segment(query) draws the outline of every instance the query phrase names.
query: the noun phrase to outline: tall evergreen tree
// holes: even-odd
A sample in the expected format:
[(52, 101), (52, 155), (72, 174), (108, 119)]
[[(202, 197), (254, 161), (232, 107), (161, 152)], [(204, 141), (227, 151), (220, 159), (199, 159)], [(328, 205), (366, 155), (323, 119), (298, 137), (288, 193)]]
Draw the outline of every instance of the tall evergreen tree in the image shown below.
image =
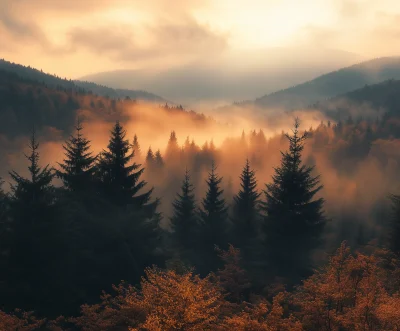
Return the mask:
[(178, 163), (179, 161), (180, 149), (178, 144), (176, 135), (175, 131), (172, 131), (168, 142), (165, 154), (165, 157), (168, 163), (171, 164)]
[(158, 149), (155, 154), (154, 158), (155, 164), (158, 169), (162, 169), (164, 166), (164, 161), (161, 154), (160, 150)]
[(95, 164), (96, 158), (90, 151), (90, 141), (85, 138), (82, 134), (82, 126), (79, 121), (76, 127), (76, 136), (70, 136), (69, 140), (63, 146), (65, 157), (63, 163), (59, 163), (61, 170), (56, 171), (57, 176), (63, 181), (65, 188), (71, 191), (82, 191), (90, 187), (93, 182), (95, 170)]
[(211, 268), (211, 270), (216, 270), (218, 267), (220, 262), (215, 251), (215, 245), (224, 250), (227, 246), (227, 229), (228, 209), (224, 198), (223, 197), (223, 191), (220, 187), (223, 178), (218, 176), (216, 173), (216, 168), (214, 162), (212, 162), (211, 171), (206, 181), (208, 188), (206, 195), (202, 202), (202, 207), (199, 211), (202, 227), (201, 241), (203, 246), (203, 252), (204, 256), (203, 259)]
[(195, 199), (194, 188), (190, 180), (189, 172), (186, 168), (185, 177), (181, 189), (181, 193), (178, 193), (176, 200), (172, 203), (173, 209), (173, 215), (170, 219), (174, 242), (179, 251), (179, 255), (185, 259), (190, 259), (195, 248), (195, 239), (199, 236), (198, 229), (199, 225)]
[(54, 175), (53, 169), (48, 165), (43, 168), (39, 166), (39, 145), (33, 132), (30, 141), (30, 155), (26, 156), (29, 161), (29, 177), (24, 177), (13, 171), (9, 173), (14, 183), (11, 185), (10, 210), (12, 237), (10, 242), (7, 278), (7, 292), (2, 294), (3, 298), (8, 296), (8, 302), (15, 307), (30, 310), (35, 310), (42, 314), (52, 315), (57, 313), (57, 307), (62, 303), (58, 301), (59, 297), (58, 291), (62, 276), (63, 256), (63, 231), (58, 216), (54, 189), (52, 182)]
[(241, 180), (241, 188), (238, 194), (233, 198), (234, 200), (232, 211), (232, 238), (234, 246), (241, 249), (246, 260), (248, 258), (249, 248), (256, 241), (259, 231), (260, 216), (259, 213), (259, 198), (261, 194), (257, 190), (257, 182), (255, 176), (255, 172), (251, 170), (249, 160), (247, 159), (240, 178)]
[(266, 249), (270, 266), (277, 276), (281, 276), (293, 281), (297, 281), (309, 273), (311, 265), (310, 254), (318, 245), (326, 220), (323, 214), (323, 207), (324, 199), (320, 198), (313, 201), (315, 195), (322, 189), (319, 176), (311, 177), (312, 168), (302, 164), (301, 153), (304, 147), (304, 142), (307, 137), (307, 132), (301, 135), (299, 131), (300, 121), (296, 118), (294, 126), (293, 135), (285, 134), (290, 144), (288, 151), (282, 153), (281, 166), (276, 168), (272, 183), (266, 185), (265, 196), (266, 200), (262, 202), (262, 209), (265, 214), (265, 218), (263, 223), (264, 229)]
[(98, 165), (100, 178), (101, 179), (106, 196), (117, 205), (127, 206), (128, 205), (132, 206), (137, 210), (141, 210), (145, 209), (154, 214), (158, 202), (149, 203), (153, 189), (141, 194), (139, 192), (146, 184), (145, 180), (140, 180), (140, 176), (143, 174), (144, 168), (139, 169), (140, 165), (132, 161), (134, 154), (128, 140), (125, 140), (126, 132), (117, 120), (113, 128), (108, 146), (108, 150), (103, 150), (100, 156), (100, 160)]
[(135, 133), (134, 137), (132, 147), (136, 157), (139, 159), (141, 159), (142, 155), (140, 144), (139, 144), (137, 135)]
[(151, 174), (155, 169), (156, 167), (155, 156), (150, 146), (146, 155), (145, 163), (147, 171), (149, 171)]

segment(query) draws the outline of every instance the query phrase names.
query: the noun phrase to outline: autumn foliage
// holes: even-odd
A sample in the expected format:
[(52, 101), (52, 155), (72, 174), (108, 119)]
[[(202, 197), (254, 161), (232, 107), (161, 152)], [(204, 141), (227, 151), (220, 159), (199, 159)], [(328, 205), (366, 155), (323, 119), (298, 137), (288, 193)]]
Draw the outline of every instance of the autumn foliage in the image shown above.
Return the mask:
[[(137, 331), (186, 330), (191, 331), (200, 330), (277, 331), (324, 330), (328, 331), (373, 330), (400, 330), (399, 261), (388, 251), (376, 249), (370, 254), (357, 252), (353, 254), (349, 247), (342, 243), (327, 265), (317, 270), (296, 289), (292, 293), (284, 291), (274, 296), (272, 303), (262, 296), (250, 295), (247, 302), (242, 294), (251, 286), (245, 270), (240, 267), (240, 251), (231, 246), (225, 251), (220, 251), (220, 256), (226, 265), (216, 273), (202, 278), (191, 269), (163, 270), (156, 267), (148, 268), (139, 286), (133, 286), (123, 283), (114, 287), (115, 295), (103, 293), (102, 303), (82, 306), (81, 316), (67, 320), (73, 328), (57, 326), (58, 321), (47, 322), (48, 330), (110, 331), (115, 330)], [(17, 312), (10, 315), (0, 311), (0, 330), (8, 331), (17, 330), (28, 331), (39, 330), (47, 321), (36, 319), (29, 313)]]

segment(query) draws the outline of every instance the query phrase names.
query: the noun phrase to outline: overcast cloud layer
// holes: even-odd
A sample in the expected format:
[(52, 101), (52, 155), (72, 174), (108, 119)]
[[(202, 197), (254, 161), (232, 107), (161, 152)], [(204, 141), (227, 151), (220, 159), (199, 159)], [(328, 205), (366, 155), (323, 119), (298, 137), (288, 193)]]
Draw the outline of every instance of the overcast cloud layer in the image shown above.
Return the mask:
[[(279, 89), (308, 77), (295, 73), (313, 67), (309, 74), (309, 79), (321, 72), (370, 58), (400, 54), (400, 2), (396, 0), (329, 0), (317, 2), (313, 0), (240, 0), (236, 1), (224, 0), (176, 0), (172, 1), (164, 0), (76, 0), (64, 1), (42, 0), (0, 0), (0, 57), (70, 78), (76, 78), (99, 72), (127, 69), (136, 70), (155, 75), (161, 73), (168, 76), (168, 72), (191, 68), (186, 75), (196, 79), (195, 72), (214, 72), (210, 79), (220, 79), (222, 85), (226, 79), (241, 79), (243, 84), (253, 80), (252, 72), (272, 75)], [(236, 100), (263, 94), (253, 88), (265, 84), (264, 92), (270, 91), (266, 82), (254, 77), (254, 83), (246, 93), (238, 94)], [(294, 72), (293, 80), (279, 79), (281, 69), (288, 68)], [(227, 94), (216, 95), (221, 99), (233, 99), (233, 90)], [(141, 88), (134, 80), (134, 86), (123, 87)], [(228, 72), (237, 72), (229, 78)], [(174, 97), (175, 92), (165, 97)]]

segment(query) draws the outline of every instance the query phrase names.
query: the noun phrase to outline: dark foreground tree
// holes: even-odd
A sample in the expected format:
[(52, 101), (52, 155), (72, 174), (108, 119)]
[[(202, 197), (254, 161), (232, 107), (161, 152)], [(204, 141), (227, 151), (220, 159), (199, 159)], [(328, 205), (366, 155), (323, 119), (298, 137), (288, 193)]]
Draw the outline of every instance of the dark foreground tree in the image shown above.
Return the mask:
[(11, 187), (12, 191), (10, 199), (11, 236), (7, 268), (6, 289), (2, 289), (4, 301), (11, 304), (11, 308), (17, 307), (29, 310), (33, 309), (42, 314), (52, 315), (60, 313), (60, 307), (63, 303), (58, 300), (59, 284), (63, 283), (64, 278), (61, 271), (63, 267), (63, 259), (65, 252), (62, 223), (58, 216), (53, 184), (54, 172), (48, 165), (43, 168), (39, 166), (38, 144), (33, 133), (29, 145), (30, 155), (26, 157), (29, 161), (29, 177), (24, 177), (13, 171), (9, 173), (14, 183)]
[(223, 179), (216, 174), (216, 168), (214, 162), (212, 162), (212, 167), (207, 180), (206, 181), (208, 188), (206, 195), (202, 202), (202, 207), (199, 212), (200, 213), (201, 225), (202, 228), (200, 242), (202, 243), (203, 263), (206, 263), (210, 270), (216, 270), (220, 264), (220, 261), (214, 247), (216, 246), (224, 250), (227, 246), (227, 223), (228, 215), (226, 203), (223, 197), (223, 190), (219, 187)]
[(95, 164), (96, 158), (90, 151), (90, 141), (85, 138), (82, 134), (82, 126), (79, 121), (76, 127), (76, 135), (69, 138), (63, 146), (65, 157), (62, 163), (58, 163), (61, 169), (56, 172), (58, 177), (61, 178), (66, 189), (76, 192), (81, 192), (92, 187), (95, 170)]
[(293, 135), (285, 134), (290, 144), (288, 151), (282, 153), (281, 166), (276, 168), (272, 183), (266, 185), (265, 196), (266, 200), (262, 202), (262, 209), (265, 214), (264, 223), (265, 244), (269, 269), (272, 273), (290, 280), (297, 281), (303, 277), (307, 276), (311, 269), (311, 252), (319, 245), (321, 236), (326, 220), (323, 213), (323, 205), (324, 201), (322, 198), (314, 199), (315, 195), (322, 189), (319, 176), (313, 178), (311, 174), (314, 168), (302, 164), (301, 154), (304, 147), (304, 142), (307, 138), (307, 133), (300, 134), (299, 129), (300, 122), (297, 118), (294, 125)]
[(170, 220), (173, 233), (172, 237), (174, 241), (174, 245), (178, 251), (178, 255), (184, 260), (190, 262), (192, 256), (196, 247), (195, 241), (199, 234), (198, 231), (198, 217), (196, 208), (196, 204), (193, 185), (191, 184), (190, 179), (189, 171), (186, 170), (180, 193), (177, 194), (177, 197), (173, 203), (173, 215)]
[(232, 242), (234, 246), (240, 249), (246, 261), (249, 261), (251, 252), (251, 248), (255, 246), (259, 232), (260, 219), (259, 210), (259, 198), (261, 194), (257, 190), (257, 183), (254, 171), (251, 170), (249, 160), (247, 160), (240, 177), (241, 181), (241, 188), (238, 194), (233, 199), (234, 201), (232, 211)]
[(144, 168), (139, 169), (140, 165), (132, 161), (135, 152), (131, 150), (131, 146), (128, 140), (125, 140), (126, 132), (118, 121), (113, 128), (108, 146), (108, 150), (104, 150), (100, 156), (100, 160), (98, 165), (100, 178), (102, 182), (104, 192), (106, 197), (115, 204), (121, 206), (132, 206), (137, 211), (142, 211), (146, 210), (148, 217), (155, 213), (158, 201), (149, 203), (153, 189), (141, 194), (139, 192), (146, 184), (145, 180), (140, 180), (140, 176), (144, 173)]

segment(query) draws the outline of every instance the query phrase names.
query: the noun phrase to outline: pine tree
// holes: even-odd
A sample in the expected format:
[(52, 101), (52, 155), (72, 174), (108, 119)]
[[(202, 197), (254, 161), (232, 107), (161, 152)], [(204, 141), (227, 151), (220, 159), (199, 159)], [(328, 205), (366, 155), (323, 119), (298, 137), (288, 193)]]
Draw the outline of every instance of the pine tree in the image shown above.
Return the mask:
[(222, 249), (226, 248), (227, 244), (227, 222), (228, 214), (225, 200), (223, 197), (223, 191), (220, 187), (223, 178), (218, 176), (216, 173), (216, 168), (214, 162), (212, 162), (212, 167), (207, 180), (206, 181), (208, 188), (206, 195), (202, 202), (202, 207), (199, 212), (202, 225), (202, 240), (204, 259), (211, 268), (211, 270), (215, 270), (220, 264), (214, 249), (216, 246)]
[(142, 156), (140, 144), (139, 144), (137, 135), (135, 133), (134, 137), (132, 147), (134, 151), (135, 155), (138, 159), (141, 159)]
[(177, 162), (179, 158), (180, 149), (178, 145), (177, 139), (175, 131), (172, 131), (168, 142), (166, 151), (165, 156), (166, 159), (168, 163), (173, 162)]
[(324, 201), (321, 197), (313, 201), (314, 196), (324, 187), (319, 184), (319, 176), (311, 177), (312, 167), (302, 165), (301, 154), (307, 134), (300, 135), (299, 130), (300, 121), (296, 118), (292, 136), (285, 134), (290, 144), (289, 151), (281, 152), (282, 156), (281, 166), (275, 169), (272, 183), (266, 185), (265, 195), (266, 201), (262, 201), (262, 209), (265, 214), (263, 227), (265, 236), (266, 252), (268, 256), (269, 268), (274, 269), (276, 275), (296, 280), (306, 275), (310, 269), (310, 255), (313, 249), (318, 246), (325, 223), (325, 219), (322, 209)]
[(173, 215), (170, 219), (171, 223), (171, 228), (173, 232), (172, 238), (173, 237), (176, 247), (180, 250), (179, 255), (187, 259), (191, 258), (195, 246), (194, 241), (198, 235), (198, 217), (196, 208), (196, 204), (193, 185), (191, 184), (189, 172), (186, 168), (185, 177), (182, 184), (180, 195), (178, 192), (177, 197), (173, 203)]
[(9, 292), (1, 297), (10, 296), (8, 302), (12, 305), (29, 310), (34, 309), (40, 313), (52, 314), (60, 303), (56, 301), (58, 283), (60, 282), (63, 257), (63, 246), (62, 227), (58, 218), (55, 191), (52, 182), (54, 175), (53, 169), (48, 165), (43, 168), (39, 166), (39, 145), (33, 132), (29, 146), (31, 152), (29, 156), (26, 156), (29, 161), (29, 177), (25, 178), (14, 171), (10, 172), (11, 179), (15, 182), (11, 185), (10, 208), (11, 225), (12, 233), (11, 244), (9, 248), (9, 255), (7, 287)]
[(147, 152), (145, 162), (146, 168), (149, 173), (153, 173), (156, 167), (155, 158), (155, 156), (150, 146)]
[(160, 150), (158, 149), (155, 154), (154, 158), (155, 164), (158, 169), (162, 169), (164, 166), (164, 161), (161, 154)]
[(232, 211), (232, 235), (233, 243), (236, 247), (241, 249), (247, 261), (248, 258), (249, 246), (253, 245), (257, 238), (259, 231), (259, 224), (260, 220), (259, 209), (259, 198), (261, 194), (257, 190), (257, 182), (255, 176), (255, 172), (251, 170), (249, 160), (247, 159), (240, 178), (241, 180), (241, 188), (238, 194), (233, 198), (234, 200)]
[(85, 190), (89, 188), (93, 182), (95, 170), (95, 164), (96, 158), (90, 151), (90, 141), (83, 137), (82, 132), (82, 126), (79, 121), (76, 127), (76, 136), (71, 136), (67, 142), (63, 146), (65, 157), (64, 162), (59, 164), (61, 170), (56, 171), (57, 175), (63, 182), (66, 189), (76, 192)]
[(129, 205), (133, 206), (136, 210), (149, 210), (150, 214), (154, 212), (158, 203), (155, 202), (149, 203), (153, 189), (151, 189), (145, 193), (137, 194), (147, 183), (143, 180), (140, 181), (140, 176), (143, 174), (144, 168), (139, 169), (140, 165), (132, 161), (134, 154), (131, 150), (131, 146), (128, 140), (125, 140), (126, 132), (117, 120), (112, 130), (107, 152), (103, 149), (98, 166), (100, 176), (103, 186), (105, 195), (117, 205), (125, 206)]

